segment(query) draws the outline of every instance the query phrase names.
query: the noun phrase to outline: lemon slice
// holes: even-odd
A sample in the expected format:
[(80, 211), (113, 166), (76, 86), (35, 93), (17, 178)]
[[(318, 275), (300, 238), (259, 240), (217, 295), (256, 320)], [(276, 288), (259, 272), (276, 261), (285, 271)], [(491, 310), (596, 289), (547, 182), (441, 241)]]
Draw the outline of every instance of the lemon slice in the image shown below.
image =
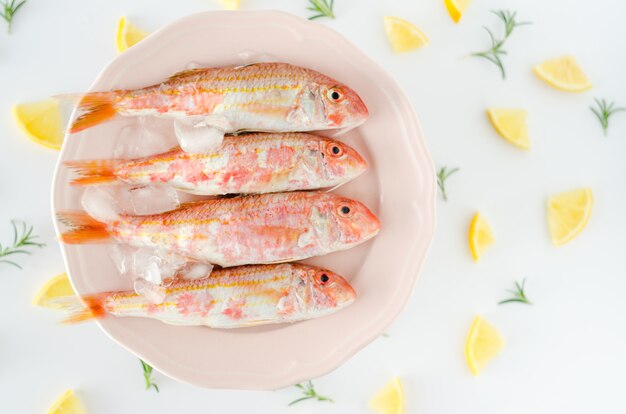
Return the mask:
[(32, 302), (33, 305), (51, 308), (61, 308), (57, 305), (51, 300), (59, 297), (76, 295), (70, 283), (66, 273), (61, 273), (48, 281), (39, 291), (35, 296)]
[(48, 414), (85, 414), (86, 412), (84, 407), (82, 403), (78, 397), (74, 394), (73, 390), (68, 390), (60, 396), (54, 403), (52, 407), (48, 410)]
[(582, 70), (573, 56), (565, 56), (545, 61), (533, 67), (533, 70), (538, 77), (550, 85), (560, 90), (571, 92), (582, 92), (591, 89), (592, 85)]
[(490, 108), (486, 111), (489, 118), (494, 127), (501, 136), (510, 143), (522, 149), (530, 149), (530, 144), (526, 120), (527, 118), (527, 114), (526, 110), (516, 109)]
[(444, 3), (449, 14), (455, 23), (458, 23), (462, 16), (465, 10), (469, 3), (469, 0), (444, 0)]
[(369, 402), (370, 409), (375, 412), (381, 414), (404, 414), (405, 410), (405, 397), (402, 385), (399, 377), (395, 377), (385, 385)]
[(588, 188), (575, 190), (558, 194), (550, 198), (548, 202), (548, 227), (553, 242), (556, 246), (560, 246), (570, 241), (578, 235), (585, 227), (589, 219), (592, 209), (593, 201), (592, 190)]
[(240, 0), (220, 0), (220, 2), (223, 8), (227, 10), (238, 10), (240, 7)]
[(469, 232), (469, 246), (472, 257), (477, 263), (486, 248), (494, 243), (495, 241), (491, 228), (488, 223), (480, 213), (476, 213), (471, 222)]
[(400, 18), (388, 16), (384, 16), (384, 22), (385, 30), (388, 38), (395, 52), (407, 52), (421, 47), (427, 45), (429, 41), (425, 34), (415, 26), (409, 22)]
[(148, 33), (138, 28), (129, 22), (125, 17), (121, 17), (118, 23), (116, 38), (116, 45), (118, 53), (123, 52), (143, 39), (148, 35)]
[(505, 344), (498, 331), (480, 316), (477, 316), (474, 320), (466, 341), (465, 350), (466, 361), (471, 371), (474, 375), (478, 375), (489, 361), (499, 353)]
[(14, 119), (18, 126), (26, 135), (29, 138), (36, 143), (52, 149), (60, 150), (63, 140), (63, 132), (61, 122), (61, 115), (58, 103), (55, 99), (49, 99), (44, 101), (17, 104), (12, 107), (12, 111)]

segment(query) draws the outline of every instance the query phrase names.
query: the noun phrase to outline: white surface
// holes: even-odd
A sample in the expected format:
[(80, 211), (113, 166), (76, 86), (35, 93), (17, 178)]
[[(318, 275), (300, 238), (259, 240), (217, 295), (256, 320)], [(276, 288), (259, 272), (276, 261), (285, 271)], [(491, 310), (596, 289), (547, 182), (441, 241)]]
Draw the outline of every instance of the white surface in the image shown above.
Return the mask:
[[(594, 96), (610, 98), (626, 106), (626, 55), (622, 53), (626, 27), (621, 23), (626, 6), (618, 0), (589, 2), (561, 0), (524, 2), (487, 0), (473, 3), (459, 25), (453, 25), (441, 2), (336, 0), (337, 21), (319, 20), (341, 32), (395, 76), (415, 105), (436, 164), (462, 167), (448, 182), (449, 202), (439, 202), (438, 229), (433, 248), (409, 305), (389, 331), (389, 338), (380, 338), (335, 372), (314, 382), (320, 392), (334, 397), (336, 404), (307, 402), (288, 408), (287, 403), (300, 395), (294, 388), (275, 392), (212, 391), (181, 384), (155, 374), (162, 393), (144, 391), (140, 362), (108, 339), (94, 324), (67, 327), (55, 324), (59, 315), (30, 306), (31, 297), (48, 278), (64, 270), (49, 214), (49, 189), (56, 153), (25, 141), (11, 120), (11, 103), (40, 99), (48, 95), (85, 89), (105, 64), (115, 56), (114, 37), (117, 19), (124, 14), (149, 31), (189, 13), (219, 7), (212, 0), (177, 2), (158, 0), (126, 1), (30, 0), (16, 17), (11, 36), (0, 33), (0, 242), (10, 242), (10, 218), (31, 222), (48, 246), (31, 256), (18, 258), (25, 270), (0, 265), (0, 303), (0, 394), (3, 413), (42, 413), (65, 388), (75, 388), (92, 414), (191, 412), (344, 413), (367, 412), (366, 400), (394, 374), (402, 377), (407, 395), (407, 413), (553, 413), (624, 412), (626, 403), (622, 397), (626, 359), (625, 243), (626, 114), (614, 116), (607, 139), (588, 108)], [(596, 202), (589, 225), (578, 239), (559, 249), (551, 247), (545, 224), (545, 201), (549, 194), (582, 186), (592, 186)], [(465, 336), (474, 314), (482, 314), (500, 329), (508, 344), (503, 353), (477, 379), (470, 375), (462, 357)], [(552, 90), (535, 78), (529, 68), (539, 61), (565, 53), (575, 54), (595, 85), (593, 91), (577, 95)], [(507, 80), (502, 82), (494, 65), (467, 55), (489, 44), (481, 24), (499, 30), (498, 22), (488, 11), (495, 7), (517, 10), (521, 19), (534, 21), (534, 25), (517, 29), (507, 44)], [(528, 108), (533, 150), (525, 153), (505, 143), (491, 128), (483, 110), (490, 105)], [(381, 20), (385, 14), (401, 16), (419, 25), (431, 39), (429, 47), (411, 54), (393, 55), (386, 42)], [(498, 242), (479, 265), (472, 262), (465, 242), (469, 219), (479, 209), (492, 224)], [(307, 17), (304, 0), (242, 0), (245, 9), (277, 8)], [(496, 305), (515, 280), (527, 277), (527, 291), (534, 305)]]

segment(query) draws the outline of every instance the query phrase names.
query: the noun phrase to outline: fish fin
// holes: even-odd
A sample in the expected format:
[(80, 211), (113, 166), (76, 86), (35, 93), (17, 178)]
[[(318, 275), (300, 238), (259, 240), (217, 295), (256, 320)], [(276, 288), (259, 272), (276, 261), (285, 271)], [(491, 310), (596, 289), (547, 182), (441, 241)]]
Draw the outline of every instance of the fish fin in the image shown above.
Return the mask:
[(280, 323), (280, 321), (276, 321), (271, 319), (260, 319), (258, 320), (252, 321), (239, 323), (235, 326), (232, 327), (235, 328), (244, 328), (248, 327), (249, 328), (264, 325), (278, 323)]
[(193, 320), (187, 321), (175, 320), (159, 319), (159, 321), (168, 325), (175, 326), (197, 326), (200, 324)]
[(302, 259), (301, 258), (295, 257), (291, 258), (278, 260), (273, 261), (263, 262), (265, 264), (281, 264), (290, 262), (298, 260)]
[(62, 211), (57, 214), (57, 219), (72, 229), (63, 233), (60, 237), (63, 242), (67, 244), (83, 244), (97, 242), (102, 242), (110, 238), (110, 234), (107, 228), (107, 224), (96, 220), (83, 211)]
[(107, 314), (104, 304), (105, 294), (93, 294), (95, 295), (77, 296), (65, 296), (53, 299), (51, 302), (58, 306), (67, 313), (67, 317), (61, 322), (67, 324), (72, 324), (105, 317)]
[(242, 69), (248, 67), (253, 66), (258, 64), (258, 62), (255, 62), (251, 63), (247, 63), (235, 66), (233, 68), (236, 70)]
[(206, 71), (206, 68), (194, 68), (192, 69), (187, 69), (177, 72), (176, 72), (167, 78), (165, 82), (172, 82), (181, 80), (185, 78), (201, 74), (202, 72)]
[(342, 186), (347, 183), (343, 182), (345, 183), (340, 183), (332, 187), (323, 188), (317, 189), (317, 191), (322, 192), (327, 192), (325, 193), (331, 192)]
[(224, 131), (232, 131), (233, 127), (230, 121), (223, 115), (216, 115), (212, 114), (204, 117), (202, 124), (220, 129)]
[(75, 133), (107, 121), (115, 116), (117, 112), (114, 105), (118, 92), (92, 92), (84, 95), (80, 100), (78, 104), (78, 110), (86, 112), (75, 119), (69, 129), (69, 133)]
[[(182, 202), (179, 206), (175, 211), (180, 211), (186, 209), (193, 208), (199, 205), (201, 205), (212, 199), (206, 200), (208, 199), (199, 199), (201, 200), (197, 200)], [(212, 200), (218, 199), (220, 197), (217, 197)]]
[[(176, 81), (202, 74), (202, 73), (207, 71), (207, 68), (203, 67), (188, 69), (176, 72), (167, 78), (165, 82)], [(256, 65), (259, 63), (250, 63), (234, 66), (232, 67), (237, 70), (243, 68), (250, 66)]]
[(116, 160), (82, 160), (78, 161), (67, 161), (64, 164), (78, 174), (78, 177), (71, 181), (71, 185), (89, 185), (106, 183), (116, 181), (117, 177), (115, 173), (115, 169), (120, 162)]
[(297, 123), (306, 126), (312, 125), (310, 119), (302, 107), (298, 106), (290, 111), (287, 115), (287, 122)]
[(198, 153), (207, 153), (219, 148), (222, 144), (225, 131), (221, 126), (206, 123), (207, 117), (202, 117), (202, 120), (193, 119), (179, 120), (174, 121), (174, 125), (175, 133), (181, 147), (185, 152)]

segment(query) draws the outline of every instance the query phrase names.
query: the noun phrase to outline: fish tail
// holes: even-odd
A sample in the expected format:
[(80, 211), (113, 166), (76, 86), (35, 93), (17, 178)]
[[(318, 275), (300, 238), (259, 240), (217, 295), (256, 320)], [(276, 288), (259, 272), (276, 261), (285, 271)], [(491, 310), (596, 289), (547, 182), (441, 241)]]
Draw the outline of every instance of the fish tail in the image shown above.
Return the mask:
[(56, 214), (57, 218), (63, 223), (71, 228), (71, 230), (63, 233), (60, 237), (63, 242), (67, 244), (83, 244), (97, 242), (101, 242), (107, 240), (110, 236), (106, 223), (100, 222), (94, 219), (85, 212), (81, 211), (63, 211)]
[(106, 294), (94, 294), (96, 295), (76, 296), (66, 296), (53, 299), (53, 303), (57, 305), (67, 313), (67, 317), (61, 321), (66, 324), (72, 324), (105, 317), (108, 313), (104, 305)]
[(69, 133), (75, 133), (99, 124), (104, 122), (112, 118), (116, 115), (117, 111), (115, 107), (115, 102), (118, 92), (94, 92), (85, 94), (78, 103), (78, 110), (85, 112), (75, 119), (69, 129)]
[(65, 165), (75, 171), (79, 176), (71, 181), (71, 185), (89, 185), (107, 183), (118, 180), (115, 171), (119, 163), (117, 160), (85, 160), (83, 161), (69, 161), (65, 162)]

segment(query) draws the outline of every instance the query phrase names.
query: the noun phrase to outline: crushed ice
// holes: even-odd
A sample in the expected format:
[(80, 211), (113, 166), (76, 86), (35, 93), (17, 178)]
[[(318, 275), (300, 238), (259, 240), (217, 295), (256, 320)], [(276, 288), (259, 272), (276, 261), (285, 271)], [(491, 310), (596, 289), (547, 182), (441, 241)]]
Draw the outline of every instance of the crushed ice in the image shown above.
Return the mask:
[(220, 147), (223, 141), (225, 133), (225, 129), (205, 122), (200, 122), (194, 123), (190, 120), (175, 120), (174, 125), (175, 135), (182, 150), (189, 153), (208, 153)]
[(144, 186), (136, 186), (132, 187), (120, 185), (114, 186), (95, 186), (86, 188), (81, 199), (81, 203), (86, 212), (98, 221), (107, 222), (113, 222), (119, 220), (121, 214), (144, 215), (157, 214), (176, 209), (181, 205), (177, 193), (171, 186), (156, 183)]
[(153, 184), (145, 186), (133, 187), (128, 188), (129, 198), (133, 208), (133, 213), (137, 215), (144, 215), (157, 214), (177, 209), (180, 205), (177, 192), (171, 186), (163, 184)]
[(139, 158), (161, 153), (165, 152), (175, 146), (176, 142), (173, 138), (173, 123), (171, 119), (162, 118), (151, 116), (141, 116), (143, 117), (133, 118), (131, 123), (121, 130), (116, 143), (114, 153), (114, 158), (123, 159)]
[(182, 256), (163, 250), (144, 247), (136, 247), (118, 244), (109, 246), (109, 255), (115, 266), (122, 276), (132, 279), (134, 291), (153, 304), (162, 303), (165, 297), (165, 288), (173, 283), (176, 278), (195, 279), (206, 277), (211, 273), (213, 265), (188, 261)]

